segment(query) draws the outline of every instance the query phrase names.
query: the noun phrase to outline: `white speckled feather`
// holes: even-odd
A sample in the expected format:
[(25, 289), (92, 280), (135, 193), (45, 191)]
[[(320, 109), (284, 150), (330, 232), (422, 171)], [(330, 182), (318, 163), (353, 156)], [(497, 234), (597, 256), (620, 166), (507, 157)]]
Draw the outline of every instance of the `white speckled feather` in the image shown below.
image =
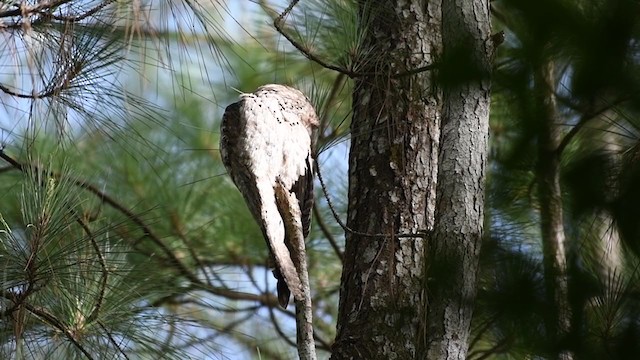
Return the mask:
[(242, 94), (240, 101), (229, 106), (225, 112), (221, 128), (221, 153), (224, 164), (236, 185), (243, 195), (253, 215), (259, 223), (276, 263), (275, 275), (279, 282), (279, 296), (281, 305), (285, 306), (289, 298), (289, 293), (280, 294), (282, 287), (280, 281), (284, 280), (288, 288), (298, 300), (301, 296), (300, 281), (288, 249), (283, 219), (276, 203), (274, 188), (277, 181), (281, 182), (288, 191), (296, 194), (301, 210), (304, 236), (308, 234), (310, 218), (310, 207), (312, 203), (312, 139), (318, 124), (318, 119), (312, 106), (304, 95), (297, 90), (286, 86), (273, 84), (260, 87), (253, 94)]

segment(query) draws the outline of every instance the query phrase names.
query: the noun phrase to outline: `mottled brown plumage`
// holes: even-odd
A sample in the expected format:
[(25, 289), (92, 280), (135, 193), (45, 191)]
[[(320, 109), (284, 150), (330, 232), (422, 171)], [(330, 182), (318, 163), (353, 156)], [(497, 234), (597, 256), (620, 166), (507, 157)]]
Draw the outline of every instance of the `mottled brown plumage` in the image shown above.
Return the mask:
[(313, 140), (318, 124), (318, 119), (314, 109), (307, 98), (300, 91), (287, 86), (271, 84), (262, 86), (250, 94), (242, 94), (239, 101), (228, 106), (222, 119), (220, 147), (222, 160), (233, 181), (241, 192), (252, 214), (258, 223), (269, 246), (269, 250), (275, 261), (274, 275), (278, 282), (278, 296), (281, 306), (287, 307), (291, 292), (297, 300), (302, 298), (300, 280), (290, 253), (292, 239), (286, 231), (281, 213), (285, 210), (279, 208), (276, 199), (274, 189), (278, 181), (289, 191), (295, 194), (300, 207), (302, 230), (304, 237), (308, 235), (310, 226), (311, 208), (313, 201), (313, 163), (312, 152)]

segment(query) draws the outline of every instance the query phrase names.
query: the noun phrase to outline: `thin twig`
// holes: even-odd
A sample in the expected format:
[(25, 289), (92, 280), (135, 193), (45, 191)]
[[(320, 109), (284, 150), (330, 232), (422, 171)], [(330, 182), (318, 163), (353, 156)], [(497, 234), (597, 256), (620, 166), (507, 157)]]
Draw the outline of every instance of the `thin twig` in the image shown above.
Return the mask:
[(269, 313), (269, 314), (271, 321), (274, 325), (275, 330), (281, 338), (291, 346), (295, 348), (297, 347), (295, 342), (292, 341), (284, 332), (281, 328), (274, 313), (274, 307), (268, 307)]
[(324, 236), (327, 239), (341, 263), (344, 263), (344, 255), (337, 243), (336, 239), (330, 231), (326, 224), (322, 218), (318, 208), (317, 203), (314, 203), (313, 207), (313, 211), (314, 217)]
[(320, 123), (318, 128), (319, 142), (324, 142), (324, 135), (329, 119), (329, 110), (332, 106), (344, 82), (344, 74), (340, 73), (336, 78), (328, 95), (325, 101), (324, 108), (320, 112)]
[(42, 92), (37, 92), (34, 90), (31, 94), (25, 93), (20, 93), (10, 89), (4, 85), (0, 83), (0, 90), (8, 95), (19, 98), (36, 100), (37, 99), (41, 99), (58, 96), (64, 91), (79, 87), (78, 85), (73, 84), (73, 80), (81, 73), (85, 64), (81, 61), (74, 61), (73, 64), (69, 64), (63, 69), (61, 73), (57, 75), (50, 81)]
[(52, 314), (42, 308), (36, 307), (24, 301), (23, 304), (28, 311), (37, 316), (54, 327), (61, 331), (68, 340), (77, 348), (89, 359), (93, 359), (90, 352), (81, 345), (76, 338), (74, 332), (70, 329), (61, 321)]
[(113, 345), (126, 360), (130, 360), (126, 353), (121, 347), (118, 343), (113, 337), (110, 332), (109, 332), (101, 321), (98, 321), (98, 324), (101, 328), (106, 334), (109, 340)]
[(25, 3), (18, 5), (13, 5), (17, 8), (11, 10), (7, 10), (0, 13), (0, 18), (22, 16), (26, 14), (29, 15), (40, 12), (50, 9), (58, 7), (74, 0), (61, 0), (57, 1), (43, 1), (38, 3), (34, 6), (30, 6)]
[(99, 289), (98, 297), (90, 314), (87, 318), (86, 323), (90, 323), (96, 319), (101, 308), (106, 290), (108, 277), (108, 271), (104, 257), (100, 248), (91, 230), (82, 218), (76, 216), (76, 220), (80, 225), (89, 238), (90, 241), (97, 255), (101, 270), (100, 291)]
[(304, 234), (303, 233), (300, 206), (295, 195), (289, 192), (282, 183), (277, 182), (275, 189), (276, 198), (279, 209), (283, 217), (287, 236), (289, 237), (291, 257), (299, 277), (302, 294), (302, 299), (294, 295), (294, 299), (296, 310), (296, 331), (298, 356), (302, 360), (317, 360), (313, 330), (313, 314), (311, 294), (307, 265)]
[(118, 0), (106, 0), (91, 9), (77, 15), (70, 16), (68, 15), (58, 15), (50, 13), (46, 13), (42, 11), (38, 12), (42, 16), (50, 17), (56, 20), (62, 21), (66, 23), (72, 23), (81, 21), (103, 9), (107, 6), (117, 1)]
[(606, 111), (614, 107), (618, 104), (624, 100), (620, 100), (610, 104), (607, 104), (601, 108), (592, 111), (588, 111), (582, 115), (578, 122), (562, 139), (556, 150), (556, 155), (561, 156), (565, 148), (570, 144), (573, 139), (584, 126), (589, 122), (605, 112)]
[[(390, 235), (381, 233), (371, 234), (358, 231), (354, 230), (350, 228), (341, 220), (334, 207), (333, 203), (329, 197), (329, 193), (326, 186), (319, 167), (319, 162), (315, 160), (315, 170), (322, 188), (324, 196), (326, 200), (331, 212), (335, 219), (338, 223), (343, 229), (343, 230), (355, 235), (374, 238), (386, 238), (392, 236)], [(420, 230), (415, 233), (395, 234), (395, 238), (426, 238), (428, 234), (426, 230)]]
[(482, 339), (482, 337), (486, 331), (490, 329), (490, 327), (496, 323), (500, 316), (500, 314), (495, 314), (495, 315), (489, 318), (477, 328), (472, 332), (476, 334), (469, 344), (468, 348), (473, 348), (476, 344), (478, 342)]
[(511, 340), (510, 337), (505, 337), (497, 343), (492, 347), (488, 349), (475, 351), (469, 354), (468, 359), (471, 359), (475, 355), (483, 354), (473, 360), (484, 360), (492, 355), (496, 354), (506, 348)]
[(30, 99), (42, 98), (47, 97), (46, 94), (31, 94), (19, 93), (12, 90), (2, 84), (0, 84), (0, 90), (8, 95), (19, 98)]
[[(249, 266), (247, 267), (242, 267), (243, 270), (249, 281), (253, 286), (257, 292), (262, 294), (266, 292), (266, 291), (261, 288), (258, 283), (254, 276), (253, 267)], [(265, 273), (268, 273), (268, 270), (265, 269)]]
[(196, 253), (194, 249), (189, 244), (188, 238), (182, 229), (178, 215), (173, 212), (170, 215), (172, 225), (177, 236), (183, 243), (187, 249), (191, 257), (197, 265), (201, 268), (205, 278), (208, 284), (212, 284), (210, 276), (200, 258)]
[(284, 19), (292, 10), (300, 0), (293, 0), (289, 5), (274, 21), (274, 26), (279, 33), (283, 36), (299, 51), (310, 60), (327, 69), (333, 70), (346, 75), (352, 78), (357, 76), (357, 74), (342, 67), (328, 63), (305, 48), (283, 29), (282, 24), (284, 23)]

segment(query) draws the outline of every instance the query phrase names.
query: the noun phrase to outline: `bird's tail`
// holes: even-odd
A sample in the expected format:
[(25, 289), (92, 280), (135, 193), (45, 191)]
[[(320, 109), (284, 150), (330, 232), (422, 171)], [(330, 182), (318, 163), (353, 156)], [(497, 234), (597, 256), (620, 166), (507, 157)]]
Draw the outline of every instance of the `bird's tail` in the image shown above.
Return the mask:
[[(297, 299), (302, 299), (303, 295), (299, 275), (291, 256), (290, 250), (286, 244), (285, 239), (286, 233), (284, 221), (278, 208), (275, 203), (263, 204), (261, 214), (264, 234), (275, 262), (275, 267), (273, 273), (278, 282), (277, 286), (279, 302), (281, 306), (286, 308), (291, 294)], [(275, 197), (275, 193), (271, 195)]]

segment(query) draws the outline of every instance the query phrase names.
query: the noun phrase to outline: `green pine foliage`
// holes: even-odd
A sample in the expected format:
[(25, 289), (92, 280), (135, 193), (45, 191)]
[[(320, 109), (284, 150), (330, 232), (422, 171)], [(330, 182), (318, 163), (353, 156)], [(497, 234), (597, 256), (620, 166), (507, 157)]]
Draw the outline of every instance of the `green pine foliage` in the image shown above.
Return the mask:
[[(33, 15), (28, 22), (4, 2), (0, 15), (9, 25), (0, 58), (6, 70), (0, 77), (3, 111), (0, 174), (0, 357), (10, 359), (289, 358), (294, 356), (293, 311), (278, 309), (264, 241), (239, 194), (225, 173), (218, 154), (219, 120), (225, 107), (237, 98), (237, 91), (248, 92), (265, 83), (286, 83), (302, 88), (316, 106), (322, 119), (317, 151), (320, 169), (339, 217), (346, 217), (347, 144), (352, 136), (365, 136), (370, 129), (350, 129), (352, 77), (376, 61), (375, 50), (363, 43), (369, 10), (359, 12), (357, 0), (301, 1), (280, 24), (295, 46), (271, 26), (286, 5), (279, 2), (211, 2), (150, 2), (139, 8), (128, 2), (70, 2)], [(571, 351), (576, 359), (627, 359), (640, 355), (638, 284), (639, 226), (638, 113), (638, 5), (633, 1), (493, 1), (494, 31), (505, 31), (506, 40), (495, 53), (485, 235), (469, 359), (555, 358), (562, 351)], [(554, 62), (558, 120), (563, 140), (560, 158), (572, 329), (560, 339), (552, 330), (555, 303), (546, 295), (536, 169), (540, 114), (533, 87), (535, 69), (545, 62)], [(314, 222), (308, 244), (318, 349), (327, 358), (335, 331), (344, 231), (340, 228), (317, 185)], [(231, 20), (233, 6), (244, 6), (248, 18)], [(70, 19), (94, 11), (81, 20)]]

